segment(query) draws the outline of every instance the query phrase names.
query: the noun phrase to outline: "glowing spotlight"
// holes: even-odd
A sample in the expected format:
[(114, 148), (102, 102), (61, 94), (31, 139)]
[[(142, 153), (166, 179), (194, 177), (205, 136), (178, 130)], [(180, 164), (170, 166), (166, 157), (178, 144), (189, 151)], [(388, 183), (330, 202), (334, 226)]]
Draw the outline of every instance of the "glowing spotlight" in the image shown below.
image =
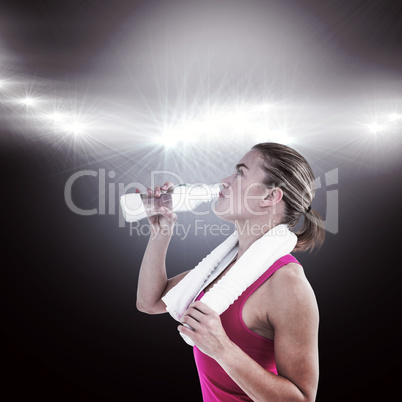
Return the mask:
[(76, 120), (75, 121), (67, 123), (64, 123), (60, 125), (60, 129), (65, 132), (70, 133), (74, 135), (80, 135), (85, 133), (85, 125), (82, 123)]
[(294, 143), (294, 139), (291, 137), (286, 133), (282, 138), (283, 139), (279, 142), (283, 142), (281, 143), (285, 145), (289, 145), (293, 143)]
[(62, 107), (55, 107), (54, 109), (42, 114), (42, 118), (45, 123), (51, 125), (55, 133), (64, 134), (80, 135), (87, 134), (90, 127), (94, 127), (87, 113), (72, 111), (68, 111), (62, 110)]
[(159, 140), (164, 146), (168, 148), (172, 147), (185, 140), (185, 138), (183, 134), (180, 130), (170, 129), (166, 131), (165, 131), (162, 136), (160, 136)]
[(266, 103), (262, 103), (264, 104), (259, 105), (258, 109), (263, 112), (271, 111), (272, 109), (272, 104)]
[(61, 122), (66, 118), (65, 114), (64, 114), (60, 112), (54, 112), (46, 115), (47, 118), (52, 121), (56, 123)]
[(376, 134), (380, 132), (384, 131), (385, 128), (384, 125), (382, 125), (376, 122), (374, 122), (372, 123), (367, 125), (368, 131), (374, 134)]
[(290, 144), (291, 140), (291, 139), (287, 131), (285, 130), (277, 130), (272, 133), (272, 141), (284, 144), (284, 145), (289, 144)]
[(285, 145), (289, 145), (292, 141), (292, 139), (289, 135), (287, 131), (283, 129), (278, 129), (276, 130), (271, 130), (259, 133), (255, 136), (255, 140), (259, 142), (273, 142), (280, 143)]
[(34, 106), (36, 103), (36, 99), (35, 99), (31, 97), (28, 96), (26, 97), (25, 98), (20, 100), (20, 103), (26, 106)]
[(393, 113), (389, 115), (389, 119), (392, 121), (394, 121), (394, 122), (402, 119), (402, 114), (394, 113)]
[(196, 141), (198, 135), (202, 127), (200, 129), (200, 123), (188, 121), (189, 122), (184, 122), (178, 127), (168, 129), (158, 138), (158, 142), (169, 148), (178, 145), (179, 143), (186, 144)]
[(166, 148), (172, 147), (173, 143), (169, 141), (168, 137), (165, 135), (160, 135), (156, 140), (157, 143), (164, 146)]

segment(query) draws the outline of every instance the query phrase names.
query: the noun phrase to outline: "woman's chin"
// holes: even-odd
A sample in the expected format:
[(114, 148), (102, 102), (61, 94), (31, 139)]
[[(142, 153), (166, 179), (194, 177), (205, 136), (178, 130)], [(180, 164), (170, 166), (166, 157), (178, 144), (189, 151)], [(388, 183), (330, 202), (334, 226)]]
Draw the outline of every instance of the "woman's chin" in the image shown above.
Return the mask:
[(212, 210), (215, 215), (219, 218), (225, 221), (235, 223), (236, 219), (238, 219), (238, 216), (233, 213), (234, 212), (226, 211), (220, 211), (214, 208)]

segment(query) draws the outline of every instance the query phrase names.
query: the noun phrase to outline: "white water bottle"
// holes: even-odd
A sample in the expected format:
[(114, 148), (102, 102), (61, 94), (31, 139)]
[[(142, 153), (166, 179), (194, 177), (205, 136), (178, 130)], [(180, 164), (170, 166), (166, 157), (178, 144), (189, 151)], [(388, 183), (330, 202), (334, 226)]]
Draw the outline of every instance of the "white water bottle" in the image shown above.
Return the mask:
[(160, 197), (156, 197), (141, 193), (132, 193), (121, 196), (120, 201), (124, 219), (128, 222), (138, 221), (144, 218), (158, 214), (158, 209), (163, 206), (175, 212), (190, 212), (195, 210), (202, 202), (210, 202), (218, 197), (224, 186), (220, 183), (210, 185), (202, 184), (188, 184), (184, 183), (175, 186), (167, 192), (160, 195)]

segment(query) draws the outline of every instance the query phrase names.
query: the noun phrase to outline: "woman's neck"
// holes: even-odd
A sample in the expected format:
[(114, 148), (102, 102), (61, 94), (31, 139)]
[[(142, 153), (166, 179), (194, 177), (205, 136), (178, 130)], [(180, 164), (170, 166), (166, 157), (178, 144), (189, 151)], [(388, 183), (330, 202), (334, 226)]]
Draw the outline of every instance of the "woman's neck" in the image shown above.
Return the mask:
[(253, 243), (274, 227), (276, 226), (276, 223), (272, 223), (270, 224), (266, 223), (262, 225), (247, 223), (247, 221), (239, 223), (240, 222), (236, 221), (236, 227), (238, 234), (239, 242), (238, 249), (237, 260), (242, 256)]

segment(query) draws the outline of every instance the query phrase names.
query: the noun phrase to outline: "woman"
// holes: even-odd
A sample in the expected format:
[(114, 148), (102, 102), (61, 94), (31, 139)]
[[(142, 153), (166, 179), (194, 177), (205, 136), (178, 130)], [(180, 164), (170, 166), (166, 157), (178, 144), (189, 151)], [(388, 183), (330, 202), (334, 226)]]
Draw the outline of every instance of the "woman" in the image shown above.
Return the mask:
[[(318, 333), (319, 315), (315, 296), (299, 262), (292, 255), (286, 255), (277, 261), (220, 316), (205, 304), (198, 300), (191, 304), (183, 316), (179, 331), (191, 339), (195, 345), (194, 350), (204, 401), (268, 400), (315, 401), (318, 383)], [(256, 144), (239, 162), (233, 174), (221, 181), (225, 188), (215, 206), (215, 213), (223, 219), (235, 223), (239, 238), (238, 254), (222, 273), (204, 289), (204, 294), (224, 275), (231, 269), (251, 245), (265, 233), (279, 224), (286, 224), (292, 229), (304, 215), (303, 226), (297, 234), (296, 251), (309, 250), (322, 245), (325, 233), (322, 220), (317, 212), (310, 209), (315, 192), (313, 172), (307, 161), (296, 151), (284, 145), (273, 143)], [(137, 297), (137, 309), (151, 314), (166, 313), (166, 306), (161, 298), (187, 275), (188, 271), (170, 279), (166, 277), (165, 259), (173, 227), (178, 216), (171, 211), (162, 208), (159, 215), (149, 218), (153, 234), (149, 241), (140, 270)], [(166, 183), (161, 187), (155, 187), (154, 192), (156, 198), (173, 183)], [(152, 195), (152, 189), (148, 188), (148, 193)]]

